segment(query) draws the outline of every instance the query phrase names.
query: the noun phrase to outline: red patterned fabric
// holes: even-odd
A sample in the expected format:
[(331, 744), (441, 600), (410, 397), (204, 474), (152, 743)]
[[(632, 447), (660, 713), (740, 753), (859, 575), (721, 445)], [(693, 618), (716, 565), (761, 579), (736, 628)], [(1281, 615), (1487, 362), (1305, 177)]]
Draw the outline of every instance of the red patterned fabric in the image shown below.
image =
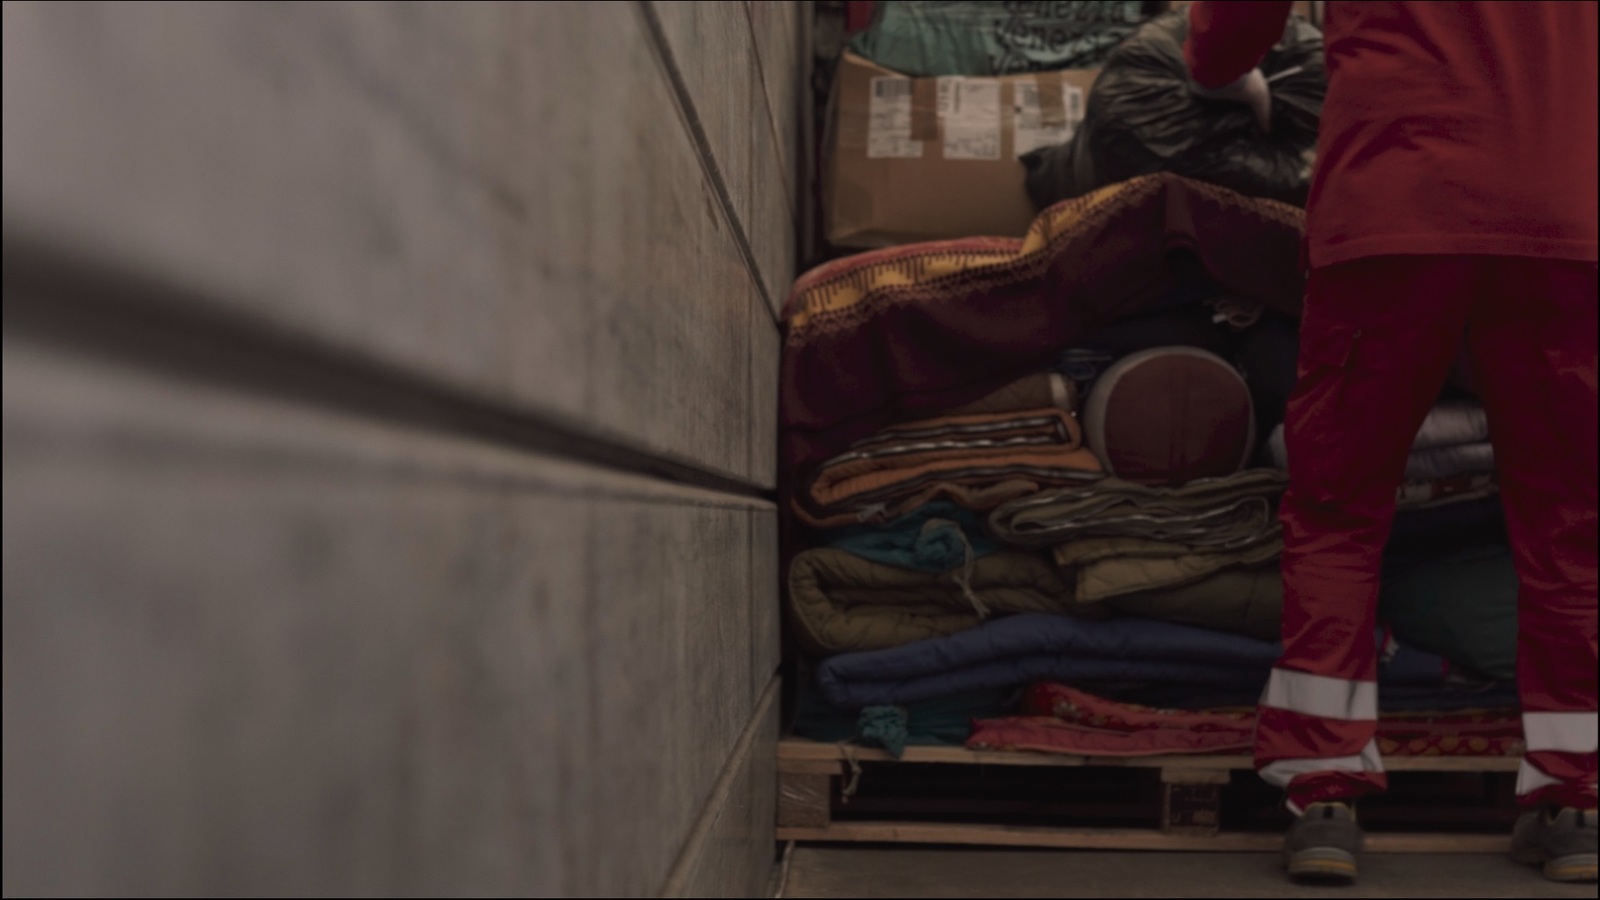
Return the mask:
[[(1019, 716), (977, 720), (966, 746), (973, 750), (1050, 752), (1074, 755), (1125, 757), (1182, 754), (1223, 754), (1248, 752), (1256, 717), (1253, 708), (1191, 711), (1163, 710), (1110, 700), (1064, 685), (1042, 681), (1027, 690)], [(1518, 756), (1524, 751), (1519, 715), (1508, 709), (1437, 714), (1411, 713), (1380, 718), (1377, 739), (1382, 754), (1399, 756)]]

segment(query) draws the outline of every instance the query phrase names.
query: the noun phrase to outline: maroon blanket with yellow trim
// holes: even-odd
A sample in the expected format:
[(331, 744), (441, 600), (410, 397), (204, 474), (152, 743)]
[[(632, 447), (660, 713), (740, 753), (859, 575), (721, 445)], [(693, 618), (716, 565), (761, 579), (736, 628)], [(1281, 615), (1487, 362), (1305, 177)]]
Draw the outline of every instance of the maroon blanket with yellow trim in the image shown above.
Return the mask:
[(785, 336), (780, 375), (780, 471), (790, 480), (891, 423), (929, 416), (977, 399), (1020, 376), (1044, 369), (1051, 355), (1115, 318), (1144, 310), (1204, 274), (1229, 294), (1298, 316), (1304, 281), (1298, 259), (1304, 213), (1285, 204), (1250, 198), (1166, 173), (1114, 185), (1042, 211), (1023, 239), (983, 238), (926, 243), (860, 254), (819, 267), (799, 278), (785, 306)]

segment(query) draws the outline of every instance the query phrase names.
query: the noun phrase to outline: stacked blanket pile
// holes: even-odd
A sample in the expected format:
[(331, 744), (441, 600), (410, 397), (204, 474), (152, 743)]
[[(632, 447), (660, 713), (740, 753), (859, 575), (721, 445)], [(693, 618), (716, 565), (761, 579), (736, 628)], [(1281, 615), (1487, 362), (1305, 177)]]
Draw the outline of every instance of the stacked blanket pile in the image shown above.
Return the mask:
[(996, 553), (938, 574), (880, 563), (839, 548), (821, 548), (802, 553), (791, 563), (789, 579), (790, 603), (795, 635), (803, 648), (819, 656), (845, 652), (887, 649), (926, 639), (954, 634), (978, 625), (988, 617), (1027, 612), (1065, 612), (1070, 610), (1071, 590), (1051, 564), (1037, 556), (1008, 552)]
[[(1495, 478), (1494, 457), (1485, 411), (1477, 401), (1463, 396), (1441, 400), (1427, 415), (1415, 439), (1405, 468), (1405, 482), (1399, 490), (1391, 549), (1398, 551), (1426, 551), (1453, 545), (1491, 542), (1503, 537), (1503, 523)], [(1289, 463), (1281, 424), (1270, 436), (1267, 450), (1274, 467), (1287, 471)]]
[[(1277, 657), (1283, 594), (1277, 566), (1283, 545), (1276, 509), (1288, 482), (1279, 425), (1294, 380), (1299, 296), (1299, 210), (1161, 174), (1126, 182), (1045, 210), (1023, 240), (979, 238), (874, 251), (828, 264), (801, 277), (787, 303), (781, 393), (787, 623), (807, 666), (794, 728), (802, 736), (899, 748), (928, 741), (1080, 753), (1235, 752), (1245, 744), (1249, 714)], [(1395, 752), (1508, 752), (1505, 718), (1461, 713), (1508, 705), (1515, 590), (1504, 548), (1492, 542), (1498, 517), (1485, 421), (1472, 403), (1441, 401), (1419, 436), (1400, 505), (1379, 641), (1386, 731)], [(1457, 724), (1467, 742), (1442, 743)]]
[(1248, 470), (1233, 476), (1197, 481), (1178, 488), (1151, 487), (1108, 478), (1073, 489), (1043, 492), (1000, 506), (988, 520), (992, 531), (1002, 540), (1019, 546), (1047, 546), (1058, 567), (1072, 578), (1075, 598), (1082, 604), (1103, 604), (1122, 612), (1276, 639), (1283, 592), (1273, 564), (1281, 551), (1281, 534), (1275, 510), (1286, 479), (1274, 470)]

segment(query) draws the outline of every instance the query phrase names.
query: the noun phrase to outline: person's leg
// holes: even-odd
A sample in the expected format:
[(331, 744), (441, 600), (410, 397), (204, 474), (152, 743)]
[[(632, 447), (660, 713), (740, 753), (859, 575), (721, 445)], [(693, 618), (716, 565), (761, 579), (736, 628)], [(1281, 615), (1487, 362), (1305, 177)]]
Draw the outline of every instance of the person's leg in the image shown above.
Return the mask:
[(1298, 814), (1315, 802), (1350, 799), (1387, 786), (1375, 742), (1377, 710), (1375, 621), (1381, 560), (1409, 450), (1425, 416), (1438, 397), (1459, 350), (1479, 265), (1467, 257), (1382, 257), (1333, 266), (1312, 272), (1302, 321), (1298, 383), (1287, 408), (1286, 439), (1290, 484), (1280, 509), (1284, 533), (1283, 655), (1272, 673), (1258, 716), (1255, 749), (1257, 768), (1266, 780), (1287, 790), (1290, 809)]
[(1594, 263), (1504, 258), (1495, 260), (1494, 292), (1481, 292), (1468, 333), (1474, 370), (1489, 419), (1504, 506), (1519, 579), (1518, 682), (1522, 701), (1526, 751), (1516, 787), (1519, 798), (1527, 806), (1548, 804), (1592, 810), (1596, 807), (1597, 691), (1597, 283)]

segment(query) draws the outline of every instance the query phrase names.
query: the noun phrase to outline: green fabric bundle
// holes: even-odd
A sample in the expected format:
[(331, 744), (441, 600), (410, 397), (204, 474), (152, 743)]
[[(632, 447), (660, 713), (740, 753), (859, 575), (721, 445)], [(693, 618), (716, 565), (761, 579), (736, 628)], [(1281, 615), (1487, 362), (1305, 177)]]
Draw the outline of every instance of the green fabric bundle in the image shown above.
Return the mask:
[(1390, 626), (1401, 641), (1443, 657), (1453, 664), (1496, 680), (1511, 681), (1516, 677), (1517, 609), (1518, 581), (1509, 547), (1492, 544), (1425, 558), (1395, 558), (1384, 567), (1378, 617)]

